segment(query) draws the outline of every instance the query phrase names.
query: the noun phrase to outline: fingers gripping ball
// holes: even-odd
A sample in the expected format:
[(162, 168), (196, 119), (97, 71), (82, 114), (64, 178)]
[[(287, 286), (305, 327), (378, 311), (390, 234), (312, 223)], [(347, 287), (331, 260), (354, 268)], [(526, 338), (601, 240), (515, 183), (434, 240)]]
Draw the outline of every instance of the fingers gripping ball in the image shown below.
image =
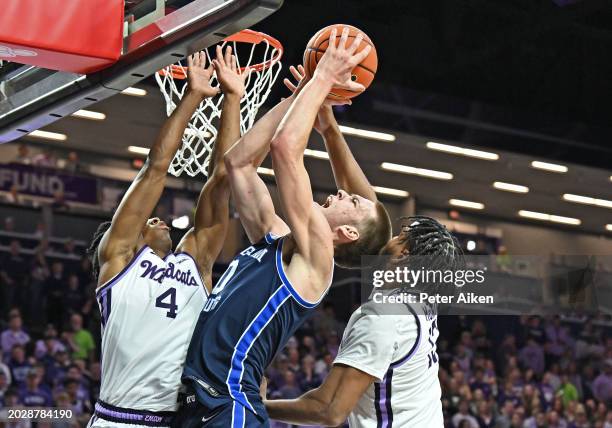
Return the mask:
[[(357, 53), (364, 49), (367, 45), (371, 45), (371, 51), (365, 59), (353, 69), (351, 79), (361, 84), (366, 88), (371, 84), (375, 76), (377, 70), (378, 60), (376, 50), (371, 40), (367, 35), (357, 28), (352, 26), (340, 24), (335, 24), (324, 28), (317, 32), (309, 41), (305, 51), (303, 61), (305, 70), (308, 77), (312, 76), (319, 61), (325, 52), (329, 44), (329, 40), (332, 29), (336, 28), (338, 35), (336, 43), (339, 43), (341, 33), (344, 27), (349, 27), (349, 45), (360, 32), (365, 35), (362, 42), (355, 52)], [(345, 89), (337, 88), (333, 88), (328, 98), (333, 99), (346, 99), (355, 97), (361, 93)]]

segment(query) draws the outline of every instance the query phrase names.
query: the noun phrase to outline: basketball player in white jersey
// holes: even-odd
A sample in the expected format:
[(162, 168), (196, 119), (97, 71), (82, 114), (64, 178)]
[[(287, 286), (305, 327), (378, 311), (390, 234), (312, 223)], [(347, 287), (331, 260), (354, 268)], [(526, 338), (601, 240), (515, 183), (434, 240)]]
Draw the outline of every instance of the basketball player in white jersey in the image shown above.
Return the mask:
[[(229, 184), (222, 155), (240, 136), (240, 100), (244, 92), (245, 73), (241, 74), (228, 46), (224, 54), (218, 46), (216, 59), (206, 68), (206, 53), (196, 53), (188, 59), (188, 88), (182, 100), (162, 128), (145, 164), (123, 198), (111, 222), (102, 224), (94, 237), (90, 250), (98, 286), (96, 292), (102, 316), (102, 352), (101, 360), (102, 380), (99, 400), (89, 427), (169, 426), (176, 410), (182, 367), (195, 324), (211, 288), (212, 266), (223, 246), (229, 221)], [(168, 226), (158, 217), (150, 217), (164, 189), (168, 168), (181, 143), (181, 138), (190, 118), (204, 98), (216, 95), (221, 90), (225, 93), (217, 140), (211, 157), (208, 179), (198, 199), (193, 228), (186, 233), (174, 253)], [(210, 85), (213, 68), (220, 85), (220, 89)]]
[[(438, 379), (438, 360), (435, 346), (438, 335), (436, 315), (436, 308), (425, 305), (383, 305), (368, 301), (353, 313), (346, 328), (338, 354), (330, 373), (319, 388), (313, 390), (294, 400), (264, 400), (270, 418), (293, 424), (338, 426), (348, 419), (350, 428), (443, 427), (440, 385)], [(401, 233), (390, 240), (380, 252), (391, 259), (390, 270), (405, 263), (411, 255), (440, 255), (439, 263), (447, 268), (453, 266), (460, 253), (457, 242), (443, 226), (433, 219), (425, 217), (415, 217), (402, 227)], [(341, 182), (346, 190), (376, 201), (376, 195), (354, 158), (336, 123), (331, 106), (323, 105), (319, 112), (315, 128), (324, 139), (336, 181)], [(299, 70), (291, 67), (292, 75), (303, 85), (304, 72), (300, 65)], [(390, 294), (397, 292), (391, 284), (383, 293)], [(294, 92), (297, 87), (286, 79), (285, 84)], [(261, 393), (265, 395), (265, 384)]]

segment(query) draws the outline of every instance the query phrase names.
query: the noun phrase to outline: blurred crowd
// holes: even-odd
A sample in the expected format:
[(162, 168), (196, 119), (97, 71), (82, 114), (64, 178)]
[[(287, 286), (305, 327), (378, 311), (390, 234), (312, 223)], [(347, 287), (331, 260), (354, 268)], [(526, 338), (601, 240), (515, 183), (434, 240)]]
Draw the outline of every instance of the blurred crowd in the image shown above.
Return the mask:
[[(0, 235), (0, 244), (9, 249), (0, 253), (0, 351), (2, 355), (0, 362), (0, 409), (25, 407), (72, 409), (76, 422), (58, 421), (51, 426), (56, 427), (84, 426), (90, 415), (100, 386), (100, 368), (98, 363), (99, 317), (94, 298), (95, 286), (91, 277), (91, 266), (87, 258), (80, 256), (73, 240), (68, 239), (60, 245), (51, 245), (43, 238), (35, 248), (26, 250), (20, 240)], [(14, 233), (11, 218), (4, 220), (4, 232)], [(9, 426), (28, 428), (29, 421), (21, 420)]]
[(454, 318), (452, 323), (441, 322), (441, 337), (438, 343), (438, 352), (441, 368), (439, 375), (443, 392), (442, 399), (448, 426), (459, 428), (500, 427), (534, 428), (538, 427), (561, 428), (612, 427), (612, 411), (607, 410), (612, 402), (612, 338), (606, 325), (597, 326), (587, 319), (576, 323), (563, 322), (560, 317), (525, 316), (508, 318), (490, 316), (477, 318), (465, 317)]
[[(522, 428), (612, 428), (612, 411), (608, 410), (612, 401), (612, 339), (606, 324), (587, 319), (570, 322), (557, 316), (489, 317), (440, 317), (439, 324), (441, 333), (438, 344), (443, 407), (447, 426), (455, 428), (511, 427)], [(100, 337), (99, 316), (89, 262), (75, 242), (69, 239), (50, 245), (44, 240), (26, 252), (20, 239), (0, 233), (0, 347), (0, 417), (7, 408), (50, 407), (73, 410), (75, 422), (56, 422), (53, 427), (85, 426), (97, 397), (100, 385), (99, 346)], [(274, 398), (294, 398), (319, 385), (330, 370), (341, 340), (346, 318), (337, 314), (332, 303), (324, 303), (300, 329), (268, 369), (269, 387), (268, 396)], [(10, 426), (28, 428), (28, 421), (20, 421)], [(3, 220), (4, 230), (11, 229), (11, 221)], [(274, 428), (288, 427), (275, 421)]]
[(66, 158), (58, 157), (52, 149), (47, 148), (36, 154), (32, 153), (29, 146), (22, 143), (17, 146), (17, 153), (13, 161), (17, 163), (48, 168), (58, 168), (71, 173), (81, 172), (83, 168), (80, 162), (79, 156), (76, 151), (69, 151)]
[[(439, 375), (443, 393), (442, 400), (446, 426), (454, 428), (485, 428), (489, 427), (510, 428), (612, 428), (612, 352), (612, 339), (609, 335), (609, 326), (599, 326), (588, 320), (572, 323), (563, 322), (559, 316), (545, 317), (538, 316), (504, 317), (440, 317), (440, 337), (438, 341)], [(270, 396), (276, 398), (294, 398), (318, 385), (328, 372), (337, 352), (343, 326), (336, 318), (332, 305), (327, 305), (299, 331), (268, 371)], [(273, 427), (282, 428), (288, 425), (277, 423)]]

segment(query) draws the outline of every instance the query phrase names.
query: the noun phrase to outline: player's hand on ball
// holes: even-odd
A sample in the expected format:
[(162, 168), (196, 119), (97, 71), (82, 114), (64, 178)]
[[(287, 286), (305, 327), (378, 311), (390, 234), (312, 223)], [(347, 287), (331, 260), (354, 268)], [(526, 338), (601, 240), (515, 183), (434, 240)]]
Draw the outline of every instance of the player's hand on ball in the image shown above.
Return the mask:
[(372, 47), (368, 45), (358, 53), (355, 53), (363, 40), (363, 34), (359, 33), (349, 45), (348, 42), (349, 30), (346, 26), (342, 32), (339, 43), (336, 42), (337, 36), (337, 32), (335, 28), (330, 33), (329, 45), (321, 59), (318, 62), (315, 74), (328, 81), (335, 87), (346, 89), (353, 91), (360, 92), (364, 91), (365, 87), (361, 84), (351, 80), (352, 70), (366, 58)]
[(211, 97), (219, 93), (219, 88), (211, 86), (211, 79), (214, 71), (211, 63), (207, 68), (206, 65), (206, 53), (202, 51), (189, 56), (187, 60), (188, 64), (188, 70), (187, 74), (188, 82), (188, 90), (196, 93), (205, 98)]
[(222, 91), (226, 96), (231, 95), (236, 95), (239, 99), (243, 97), (245, 90), (245, 81), (250, 72), (248, 69), (241, 73), (240, 67), (238, 67), (236, 57), (232, 53), (232, 46), (227, 46), (225, 50), (225, 54), (223, 54), (221, 46), (217, 46), (216, 51), (216, 57), (213, 61), (213, 65)]

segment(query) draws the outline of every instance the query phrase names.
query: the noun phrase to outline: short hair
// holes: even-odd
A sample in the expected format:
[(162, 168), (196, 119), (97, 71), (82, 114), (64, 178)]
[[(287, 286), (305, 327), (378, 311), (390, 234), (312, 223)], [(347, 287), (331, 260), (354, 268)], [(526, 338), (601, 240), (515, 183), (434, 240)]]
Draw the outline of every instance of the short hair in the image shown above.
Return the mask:
[(388, 242), (392, 234), (392, 225), (388, 214), (383, 204), (378, 201), (375, 202), (376, 215), (363, 221), (359, 228), (359, 238), (355, 241), (338, 245), (335, 250), (334, 255), (334, 259), (336, 264), (341, 267), (351, 269), (356, 269), (361, 267), (362, 256), (374, 256), (378, 255), (383, 246)]
[(92, 264), (92, 274), (93, 278), (97, 281), (98, 280), (99, 272), (100, 267), (98, 257), (98, 248), (103, 236), (110, 227), (112, 223), (111, 221), (107, 221), (100, 224), (94, 234), (90, 243), (90, 245), (86, 251), (86, 253), (90, 260)]

